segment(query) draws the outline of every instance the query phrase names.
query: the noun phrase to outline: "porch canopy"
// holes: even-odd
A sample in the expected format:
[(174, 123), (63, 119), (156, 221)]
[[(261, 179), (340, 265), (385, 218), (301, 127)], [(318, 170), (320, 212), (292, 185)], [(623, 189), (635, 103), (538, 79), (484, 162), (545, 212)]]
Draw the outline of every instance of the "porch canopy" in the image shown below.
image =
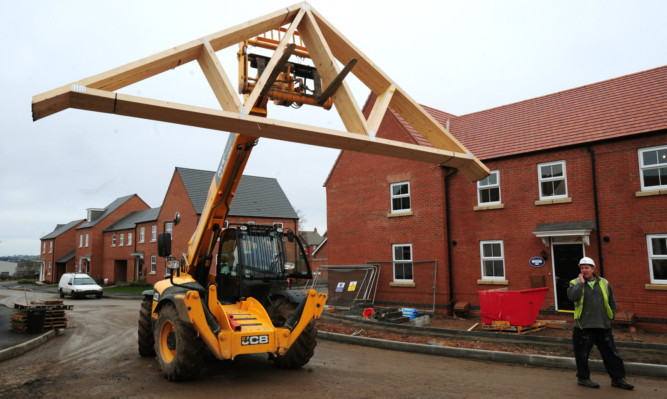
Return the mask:
[(541, 239), (544, 245), (548, 247), (552, 238), (561, 238), (568, 237), (580, 239), (586, 245), (590, 245), (590, 234), (596, 227), (596, 221), (580, 221), (578, 222), (569, 222), (547, 223), (537, 224), (537, 230), (532, 232), (536, 237)]

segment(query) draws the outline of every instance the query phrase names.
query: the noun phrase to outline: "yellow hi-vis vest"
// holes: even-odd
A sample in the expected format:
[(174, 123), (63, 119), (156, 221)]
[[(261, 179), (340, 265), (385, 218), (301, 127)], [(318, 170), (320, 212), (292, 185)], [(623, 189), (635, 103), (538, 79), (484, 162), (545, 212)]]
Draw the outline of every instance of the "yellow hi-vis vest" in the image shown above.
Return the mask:
[[(603, 296), (606, 312), (609, 319), (613, 319), (614, 315), (612, 310), (608, 302), (608, 282), (606, 279), (599, 277), (600, 286)], [(583, 305), (585, 288), (582, 292), (582, 296), (579, 300), (574, 302), (575, 306), (574, 319), (579, 320), (581, 316), (583, 309)], [(578, 279), (573, 279), (570, 283), (577, 285)]]

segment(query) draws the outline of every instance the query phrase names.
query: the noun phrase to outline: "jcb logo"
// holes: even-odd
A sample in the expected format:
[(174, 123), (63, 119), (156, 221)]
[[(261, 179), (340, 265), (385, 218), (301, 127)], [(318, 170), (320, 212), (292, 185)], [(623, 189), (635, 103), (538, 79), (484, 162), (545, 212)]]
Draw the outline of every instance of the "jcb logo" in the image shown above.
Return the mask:
[(243, 346), (251, 345), (268, 344), (269, 342), (269, 336), (267, 335), (262, 335), (258, 336), (243, 336), (241, 340), (242, 347)]

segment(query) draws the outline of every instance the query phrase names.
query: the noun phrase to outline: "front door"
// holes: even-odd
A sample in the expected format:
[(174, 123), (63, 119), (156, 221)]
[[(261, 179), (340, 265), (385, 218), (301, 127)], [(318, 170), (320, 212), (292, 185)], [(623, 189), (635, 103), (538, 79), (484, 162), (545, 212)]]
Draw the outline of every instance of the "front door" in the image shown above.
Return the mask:
[(553, 260), (555, 280), (555, 287), (557, 310), (574, 310), (574, 304), (567, 297), (567, 290), (570, 281), (578, 276), (580, 272), (578, 264), (583, 255), (583, 244), (554, 244), (552, 252), (553, 256)]

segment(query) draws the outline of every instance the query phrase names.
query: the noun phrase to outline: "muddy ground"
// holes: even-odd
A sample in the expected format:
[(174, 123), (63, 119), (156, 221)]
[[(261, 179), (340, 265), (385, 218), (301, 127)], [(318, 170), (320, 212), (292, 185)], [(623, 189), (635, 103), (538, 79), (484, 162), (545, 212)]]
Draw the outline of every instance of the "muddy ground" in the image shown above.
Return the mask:
[[(440, 335), (431, 335), (427, 332), (421, 333), (415, 329), (409, 333), (388, 331), (385, 327), (386, 323), (378, 323), (377, 327), (370, 326), (366, 323), (357, 323), (354, 318), (345, 319), (325, 317), (316, 324), (319, 330), (343, 334), (353, 334), (357, 336), (431, 345), (500, 351), (518, 353), (565, 357), (573, 357), (572, 348), (569, 342), (561, 344), (552, 343), (538, 344), (534, 342), (522, 343), (514, 343), (500, 342), (496, 339), (485, 340), (479, 337), (460, 338), (456, 337), (444, 337)], [(632, 330), (627, 326), (623, 326), (614, 329), (615, 341), (619, 343), (619, 351), (625, 362), (633, 362), (657, 364), (667, 364), (667, 351), (659, 349), (632, 349), (622, 346), (621, 342), (650, 343), (667, 344), (667, 334), (648, 332), (641, 330)], [(438, 316), (430, 319), (430, 323), (426, 327), (456, 330), (464, 330), (490, 332), (495, 331), (483, 328), (480, 319), (467, 319)], [(566, 323), (563, 328), (547, 328), (526, 334), (531, 336), (544, 337), (554, 337), (570, 339), (572, 332), (572, 323)], [(600, 359), (595, 347), (591, 354), (591, 359)], [(517, 335), (516, 333), (508, 332), (502, 335)]]

